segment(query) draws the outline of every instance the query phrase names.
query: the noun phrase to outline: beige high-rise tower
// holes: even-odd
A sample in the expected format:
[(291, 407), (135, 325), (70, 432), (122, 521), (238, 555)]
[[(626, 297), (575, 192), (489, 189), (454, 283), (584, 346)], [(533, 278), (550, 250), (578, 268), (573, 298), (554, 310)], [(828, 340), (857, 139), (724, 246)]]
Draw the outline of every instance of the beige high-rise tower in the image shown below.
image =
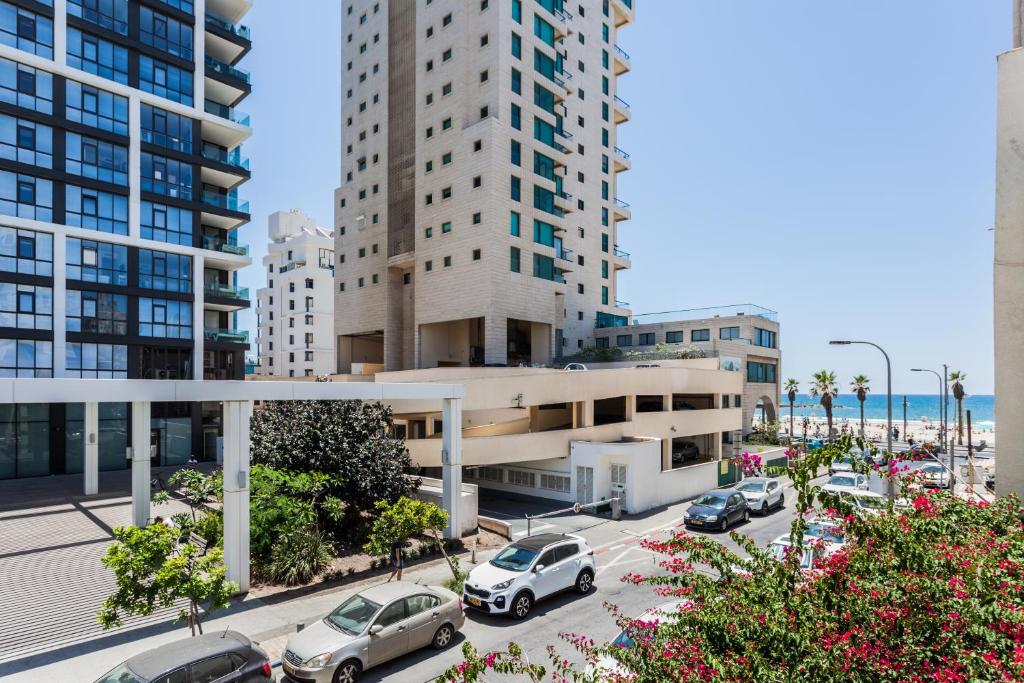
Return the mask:
[(344, 0), (342, 15), (342, 184), (335, 195), (335, 326), (339, 372), (539, 362), (574, 353), (592, 340), (594, 328), (625, 323), (629, 312), (616, 303), (616, 273), (629, 265), (628, 255), (617, 249), (618, 224), (630, 218), (629, 206), (616, 197), (617, 174), (630, 168), (629, 156), (616, 147), (617, 125), (630, 119), (629, 105), (616, 96), (617, 78), (630, 69), (629, 56), (617, 46), (618, 30), (633, 21), (635, 0), (586, 0), (569, 5), (561, 0)]

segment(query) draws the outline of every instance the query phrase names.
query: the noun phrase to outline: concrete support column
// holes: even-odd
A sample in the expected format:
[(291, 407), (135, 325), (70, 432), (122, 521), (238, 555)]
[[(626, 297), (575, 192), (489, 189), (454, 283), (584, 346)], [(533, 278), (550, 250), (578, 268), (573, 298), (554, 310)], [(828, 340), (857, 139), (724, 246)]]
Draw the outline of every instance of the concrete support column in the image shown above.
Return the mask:
[(508, 362), (507, 348), (507, 318), (486, 316), (484, 326), (485, 363), (504, 364)]
[(151, 423), (151, 404), (147, 401), (133, 401), (131, 405), (132, 455), (131, 471), (132, 485), (132, 516), (133, 524), (138, 527), (145, 527), (149, 522), (151, 510), (151, 451), (150, 447)]
[(245, 593), (249, 590), (250, 568), (250, 523), (249, 508), (250, 434), (249, 430), (253, 407), (251, 401), (224, 401), (223, 406), (223, 473), (224, 561), (227, 568), (227, 578), (237, 583), (240, 592)]
[(594, 399), (588, 399), (581, 402), (582, 406), (582, 422), (581, 427), (590, 427), (594, 426)]
[(626, 421), (631, 421), (635, 418), (636, 412), (636, 395), (627, 395), (625, 398), (625, 417)]
[(99, 470), (98, 459), (98, 422), (99, 404), (94, 402), (87, 402), (84, 406), (84, 465), (83, 469), (84, 477), (84, 495), (96, 495), (98, 491), (98, 474)]
[(445, 538), (461, 538), (461, 516), (460, 512), (462, 484), (462, 399), (443, 399), (442, 418), (442, 474), (443, 490), (442, 494), (443, 506), (449, 516), (449, 524), (445, 532)]
[(662, 394), (663, 411), (672, 411), (672, 404), (673, 394), (667, 394), (663, 395)]

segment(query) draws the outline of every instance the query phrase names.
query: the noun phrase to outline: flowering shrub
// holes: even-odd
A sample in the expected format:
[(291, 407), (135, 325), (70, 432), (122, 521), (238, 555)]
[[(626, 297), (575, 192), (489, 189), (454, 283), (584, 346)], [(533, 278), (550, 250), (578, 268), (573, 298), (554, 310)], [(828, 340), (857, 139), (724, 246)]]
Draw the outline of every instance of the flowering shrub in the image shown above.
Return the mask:
[[(761, 681), (945, 683), (1024, 680), (1024, 538), (1016, 498), (1008, 496), (991, 504), (960, 499), (946, 492), (915, 493), (903, 479), (902, 466), (893, 467), (908, 506), (888, 506), (883, 515), (857, 515), (838, 497), (823, 492), (811, 483), (819, 470), (853, 443), (848, 436), (800, 460), (790, 459), (789, 475), (796, 485), (798, 513), (790, 536), (794, 549), (779, 562), (745, 538), (732, 533), (750, 559), (742, 559), (710, 537), (679, 532), (662, 542), (646, 542), (646, 548), (666, 555), (661, 564), (669, 575), (622, 577), (627, 584), (653, 585), (661, 595), (686, 600), (677, 615), (654, 624), (630, 620), (609, 604), (610, 613), (637, 643), (632, 649), (606, 648), (579, 634), (562, 634), (563, 639), (587, 660), (587, 671), (580, 671), (550, 646), (551, 670), (526, 660), (516, 645), (504, 653), (481, 656), (465, 645), (466, 662), (439, 678), (446, 681), (481, 681), (489, 669), (534, 680), (679, 682), (716, 681)], [(799, 569), (804, 530), (815, 509), (828, 511), (851, 543), (833, 554), (818, 553), (813, 569)], [(600, 656), (617, 660), (622, 673), (596, 669)], [(695, 569), (711, 567), (717, 577)]]
[(763, 461), (760, 454), (744, 452), (738, 457), (733, 459), (734, 464), (740, 467), (744, 477), (754, 476), (761, 472)]

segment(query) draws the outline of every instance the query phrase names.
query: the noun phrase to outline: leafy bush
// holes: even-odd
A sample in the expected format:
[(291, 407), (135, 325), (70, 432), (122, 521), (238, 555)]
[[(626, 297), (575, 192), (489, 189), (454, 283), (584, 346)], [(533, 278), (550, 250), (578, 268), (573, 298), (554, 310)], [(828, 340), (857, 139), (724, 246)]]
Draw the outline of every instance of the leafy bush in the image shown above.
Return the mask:
[(263, 578), (278, 583), (289, 585), (308, 583), (328, 567), (334, 556), (334, 549), (324, 532), (311, 525), (296, 525), (284, 530), (277, 538), (271, 550), (268, 561), (260, 564), (260, 573)]
[(780, 441), (778, 435), (781, 425), (779, 422), (761, 422), (753, 425), (752, 432), (744, 439), (749, 443), (754, 443), (768, 445), (780, 445)]
[(451, 591), (460, 595), (462, 594), (465, 581), (469, 573), (461, 569), (459, 558), (456, 556), (451, 556), (450, 561), (453, 573), (453, 576), (442, 581), (441, 585)]

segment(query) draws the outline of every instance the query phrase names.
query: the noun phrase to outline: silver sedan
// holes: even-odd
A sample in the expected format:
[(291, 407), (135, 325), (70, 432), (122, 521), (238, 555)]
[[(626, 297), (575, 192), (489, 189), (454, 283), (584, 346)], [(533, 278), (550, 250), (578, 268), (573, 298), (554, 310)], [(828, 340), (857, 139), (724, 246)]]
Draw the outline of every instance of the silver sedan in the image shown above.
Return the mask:
[(283, 657), (284, 681), (324, 683), (354, 683), (364, 670), (427, 646), (442, 649), (451, 644), (465, 620), (460, 597), (444, 588), (404, 582), (392, 582), (370, 588), (351, 597), (323, 619), (290, 638)]

